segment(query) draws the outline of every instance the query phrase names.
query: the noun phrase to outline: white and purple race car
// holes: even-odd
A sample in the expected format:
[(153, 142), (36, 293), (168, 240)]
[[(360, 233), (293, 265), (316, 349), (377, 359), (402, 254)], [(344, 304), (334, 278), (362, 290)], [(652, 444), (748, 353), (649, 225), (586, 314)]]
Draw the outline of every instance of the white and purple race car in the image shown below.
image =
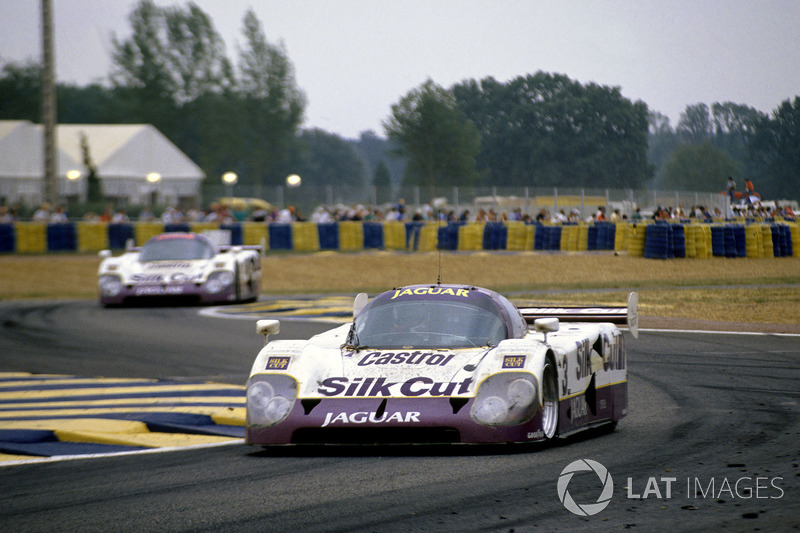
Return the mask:
[(160, 234), (150, 239), (140, 248), (130, 248), (120, 256), (112, 257), (110, 251), (101, 252), (102, 261), (98, 271), (99, 302), (105, 306), (119, 305), (142, 301), (150, 302), (166, 300), (211, 303), (219, 303), (256, 300), (260, 293), (261, 271), (260, 246), (217, 246), (208, 238), (202, 234), (177, 232)]
[(246, 416), (246, 443), (258, 445), (306, 444), (461, 443), (495, 443), (545, 441), (589, 428), (616, 423), (626, 415), (628, 405), (627, 366), (624, 336), (618, 324), (627, 324), (632, 335), (638, 336), (637, 295), (631, 292), (627, 307), (574, 308), (519, 308), (495, 291), (469, 286), (436, 284), (407, 286), (382, 293), (370, 301), (365, 293), (355, 297), (353, 321), (305, 340), (268, 340), (280, 330), (278, 320), (258, 320), (257, 331), (265, 336), (265, 344), (254, 361), (247, 385)]

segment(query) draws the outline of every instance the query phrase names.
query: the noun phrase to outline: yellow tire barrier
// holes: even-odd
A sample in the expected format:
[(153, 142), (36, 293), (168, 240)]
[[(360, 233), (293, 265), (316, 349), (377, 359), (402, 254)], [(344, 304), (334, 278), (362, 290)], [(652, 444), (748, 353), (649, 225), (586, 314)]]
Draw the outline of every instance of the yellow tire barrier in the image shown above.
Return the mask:
[(458, 232), (458, 238), (457, 249), (460, 251), (477, 251), (482, 250), (483, 244), (483, 236), (485, 225), (482, 223), (470, 223), (459, 227)]
[(339, 249), (348, 251), (359, 250), (363, 249), (364, 245), (363, 226), (362, 222), (349, 221), (339, 222)]
[(308, 222), (296, 222), (292, 224), (292, 237), (294, 250), (299, 251), (318, 251), (320, 250), (318, 225)]
[(264, 250), (268, 249), (269, 245), (269, 236), (266, 224), (262, 222), (246, 222), (242, 224), (242, 240), (244, 245), (259, 245), (264, 244)]
[(79, 252), (95, 252), (109, 248), (108, 227), (106, 223), (90, 222), (81, 221), (76, 224), (77, 228), (77, 239)]
[(38, 222), (16, 222), (16, 243), (17, 251), (23, 253), (43, 253), (47, 251), (47, 243), (46, 224)]

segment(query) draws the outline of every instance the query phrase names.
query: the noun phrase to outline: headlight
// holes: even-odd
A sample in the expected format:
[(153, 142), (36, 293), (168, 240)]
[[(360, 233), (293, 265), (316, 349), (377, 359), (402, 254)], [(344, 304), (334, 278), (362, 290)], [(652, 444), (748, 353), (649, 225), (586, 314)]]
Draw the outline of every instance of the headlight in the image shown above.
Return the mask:
[(100, 277), (99, 282), (99, 288), (102, 295), (108, 297), (112, 297), (117, 296), (121, 291), (123, 286), (119, 277), (112, 275), (105, 275)]
[(217, 271), (209, 275), (205, 285), (207, 292), (214, 294), (219, 293), (232, 285), (234, 281), (234, 277), (232, 273), (228, 271)]
[(516, 424), (529, 420), (535, 413), (539, 407), (537, 390), (538, 386), (536, 379), (532, 374), (519, 372), (508, 372), (490, 376), (479, 387), (471, 412), (472, 419), (483, 425), (501, 425)]
[(274, 426), (286, 418), (293, 408), (297, 395), (297, 382), (290, 376), (279, 374), (265, 374), (255, 376), (248, 382), (247, 389), (246, 414), (248, 426), (265, 427)]

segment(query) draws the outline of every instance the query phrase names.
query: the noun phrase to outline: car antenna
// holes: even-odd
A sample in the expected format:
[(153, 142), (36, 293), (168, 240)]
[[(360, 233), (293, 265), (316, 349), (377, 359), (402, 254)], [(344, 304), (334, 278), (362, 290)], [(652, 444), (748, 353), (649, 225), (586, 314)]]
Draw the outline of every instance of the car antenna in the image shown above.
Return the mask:
[(436, 238), (438, 253), (438, 266), (437, 281), (437, 285), (441, 285), (441, 258), (442, 254), (441, 245), (439, 238), (442, 220), (441, 215), (442, 212), (440, 207), (437, 214), (438, 223), (437, 230), (437, 240)]

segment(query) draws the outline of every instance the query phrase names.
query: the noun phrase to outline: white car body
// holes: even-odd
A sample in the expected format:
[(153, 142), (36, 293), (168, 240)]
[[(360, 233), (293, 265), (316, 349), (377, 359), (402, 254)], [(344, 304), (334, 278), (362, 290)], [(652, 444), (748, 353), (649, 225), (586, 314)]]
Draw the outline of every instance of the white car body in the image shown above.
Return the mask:
[(140, 248), (133, 248), (114, 258), (108, 250), (99, 254), (104, 258), (98, 271), (99, 302), (105, 306), (120, 305), (137, 301), (154, 301), (170, 299), (193, 302), (218, 303), (255, 300), (260, 293), (261, 273), (260, 246), (216, 246), (205, 236), (193, 233), (164, 233), (149, 240)]
[[(248, 444), (409, 443), (480, 443), (527, 442), (551, 439), (595, 426), (615, 423), (627, 414), (627, 363), (623, 333), (616, 325), (625, 322), (636, 336), (636, 297), (633, 293), (626, 308), (519, 309), (495, 292), (480, 288), (451, 285), (417, 285), (383, 293), (367, 304), (365, 294), (356, 298), (353, 324), (345, 324), (305, 340), (276, 340), (266, 343), (254, 361), (247, 387), (247, 440)], [(404, 305), (426, 318), (423, 324), (403, 333), (388, 332), (387, 316), (397, 318)], [(277, 320), (260, 320), (256, 329), (267, 337), (280, 331)]]

